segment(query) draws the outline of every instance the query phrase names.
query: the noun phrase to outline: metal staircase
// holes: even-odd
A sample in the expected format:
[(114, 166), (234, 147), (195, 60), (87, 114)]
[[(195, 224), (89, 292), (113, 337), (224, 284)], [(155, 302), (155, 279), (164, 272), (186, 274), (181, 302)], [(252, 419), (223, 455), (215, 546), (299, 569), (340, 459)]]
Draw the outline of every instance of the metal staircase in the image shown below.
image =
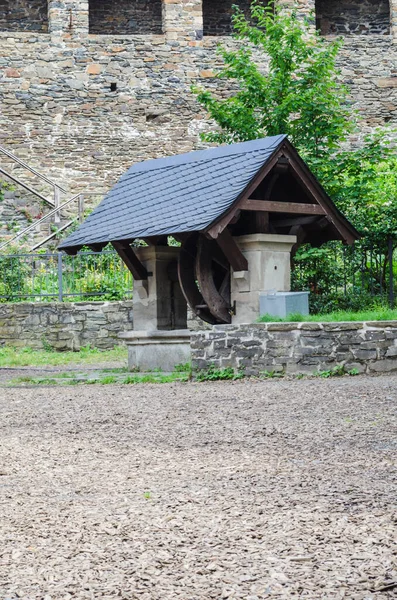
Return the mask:
[[(85, 197), (88, 195), (99, 195), (95, 192), (81, 192), (62, 202), (62, 195), (67, 194), (67, 190), (30, 166), (22, 160), (5, 148), (0, 145), (0, 157), (5, 157), (33, 175), (52, 188), (51, 197), (48, 197), (1, 166), (0, 167), (0, 175), (4, 175), (8, 180), (24, 189), (53, 209), (44, 216), (27, 227), (18, 232), (10, 238), (0, 244), (0, 251), (5, 249), (6, 247), (38, 229), (41, 229), (42, 225), (50, 222), (54, 224), (55, 230), (44, 239), (34, 244), (31, 248), (31, 252), (36, 250), (50, 241), (77, 222), (82, 222), (84, 217)], [(64, 209), (68, 208), (68, 214), (75, 205), (74, 214), (72, 218), (68, 217), (66, 223), (61, 223)]]

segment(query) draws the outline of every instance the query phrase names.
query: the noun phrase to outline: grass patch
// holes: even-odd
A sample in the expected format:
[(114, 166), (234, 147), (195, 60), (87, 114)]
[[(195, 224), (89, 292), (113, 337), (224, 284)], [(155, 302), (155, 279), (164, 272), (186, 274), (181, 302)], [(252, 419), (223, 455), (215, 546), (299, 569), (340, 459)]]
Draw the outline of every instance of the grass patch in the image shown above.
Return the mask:
[(102, 362), (127, 361), (127, 349), (124, 347), (117, 347), (111, 350), (102, 351), (88, 346), (81, 348), (79, 352), (57, 352), (53, 350), (34, 350), (30, 348), (16, 348), (7, 346), (0, 348), (0, 367), (51, 366), (78, 365), (90, 365)]
[(7, 385), (24, 385), (53, 386), (76, 385), (104, 385), (119, 384), (124, 385), (148, 383), (157, 384), (177, 382), (187, 382), (190, 378), (190, 374), (177, 372), (170, 374), (157, 373), (137, 374), (133, 374), (126, 376), (121, 372), (119, 376), (113, 375), (108, 375), (104, 372), (97, 377), (93, 377), (85, 373), (58, 373), (51, 376), (39, 377), (26, 375), (15, 378), (9, 381)]
[(326, 314), (309, 315), (291, 314), (284, 318), (276, 317), (266, 314), (261, 316), (258, 321), (263, 323), (270, 322), (332, 322), (377, 321), (384, 321), (397, 320), (397, 309), (395, 310), (385, 307), (381, 307), (377, 309), (356, 312), (346, 311), (338, 311)]

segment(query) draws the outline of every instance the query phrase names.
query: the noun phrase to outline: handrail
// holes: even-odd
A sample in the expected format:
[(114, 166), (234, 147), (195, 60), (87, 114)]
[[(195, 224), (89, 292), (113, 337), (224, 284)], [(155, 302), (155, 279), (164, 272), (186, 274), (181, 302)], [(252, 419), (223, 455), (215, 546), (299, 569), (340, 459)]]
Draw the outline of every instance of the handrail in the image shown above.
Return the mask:
[(30, 232), (30, 231), (38, 226), (48, 218), (54, 215), (77, 198), (83, 194), (79, 193), (74, 196), (62, 204), (52, 210), (40, 219), (23, 230), (19, 232), (12, 238), (0, 244), (0, 250), (14, 241), (20, 237)]
[[(29, 226), (1, 244), (0, 245), (0, 250), (1, 250), (14, 241), (21, 237), (25, 235), (43, 223), (48, 218), (55, 215), (60, 212), (63, 208), (67, 206), (74, 201), (88, 195), (98, 195), (97, 192), (91, 192), (87, 191), (77, 193), (62, 204), (56, 207), (40, 219), (33, 223)], [(66, 228), (67, 227), (61, 227), (56, 233)], [(46, 242), (41, 242), (40, 245), (41, 245)], [(67, 225), (69, 226), (72, 222)]]
[(62, 226), (56, 231), (52, 233), (43, 240), (36, 244), (31, 248), (32, 253), (33, 252), (49, 241), (57, 235), (65, 230), (72, 225), (75, 221), (75, 219), (73, 219)]
[(0, 167), (0, 173), (1, 173), (14, 182), (22, 187), (42, 200), (46, 202), (52, 206), (55, 206), (55, 203), (44, 196), (39, 192), (38, 192), (17, 178)]
[(15, 155), (0, 145), (0, 152), (10, 158), (15, 162), (16, 162), (29, 171), (50, 185), (55, 188), (59, 188), (62, 192), (67, 193), (67, 190), (58, 184), (55, 183), (39, 172), (20, 159)]

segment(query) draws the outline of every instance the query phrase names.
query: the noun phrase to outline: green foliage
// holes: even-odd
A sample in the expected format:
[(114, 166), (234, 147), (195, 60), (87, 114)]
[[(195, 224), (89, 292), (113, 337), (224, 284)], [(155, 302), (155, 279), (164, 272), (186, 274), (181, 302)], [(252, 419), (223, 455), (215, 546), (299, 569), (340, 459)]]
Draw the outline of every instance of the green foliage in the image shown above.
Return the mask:
[(25, 299), (23, 294), (28, 294), (28, 279), (30, 272), (29, 266), (26, 262), (18, 260), (11, 256), (7, 255), (0, 255), (0, 297), (1, 295), (0, 302), (8, 302), (12, 300), (15, 294), (19, 295), (21, 300)]
[(359, 374), (359, 371), (356, 369), (347, 370), (345, 365), (337, 365), (329, 370), (318, 371), (315, 375), (323, 378), (338, 377), (347, 375), (354, 376)]
[(190, 373), (191, 371), (191, 363), (187, 362), (188, 363), (182, 363), (175, 365), (174, 369), (174, 373), (175, 372), (183, 373), (186, 372)]
[(292, 280), (292, 289), (297, 291), (302, 290), (310, 291), (309, 302), (311, 313), (324, 313), (345, 310), (355, 311), (365, 309), (369, 310), (379, 305), (387, 302), (386, 293), (387, 286), (386, 273), (387, 255), (379, 254), (376, 250), (369, 252), (360, 246), (356, 248), (345, 247), (339, 242), (329, 242), (318, 248), (313, 248), (308, 245), (304, 245), (299, 248), (293, 259)]
[[(233, 20), (234, 36), (240, 43), (237, 50), (229, 50), (222, 45), (217, 49), (225, 65), (217, 75), (218, 80), (230, 82), (238, 91), (223, 99), (207, 90), (193, 88), (198, 100), (221, 129), (203, 135), (205, 140), (218, 143), (244, 141), (272, 135), (287, 134), (292, 142), (305, 158), (323, 156), (338, 147), (352, 129), (351, 112), (347, 104), (347, 91), (339, 81), (336, 60), (341, 44), (340, 40), (326, 41), (312, 29), (311, 23), (300, 18), (295, 11), (288, 11), (272, 6), (265, 6), (258, 0), (254, 0), (251, 7), (252, 24), (236, 6)], [(266, 72), (254, 61), (258, 53), (261, 63), (267, 63)]]
[(373, 134), (365, 137), (363, 145), (355, 149), (340, 151), (332, 156), (327, 161), (313, 160), (312, 166), (329, 194), (333, 199), (338, 207), (355, 226), (363, 237), (362, 247), (367, 248), (372, 247), (385, 254), (387, 253), (387, 243), (389, 236), (397, 238), (397, 162), (396, 149), (389, 136), (393, 132), (386, 132), (380, 129)]
[(189, 381), (187, 373), (175, 373), (168, 375), (162, 373), (122, 376), (121, 371), (118, 375), (106, 375), (106, 370), (102, 370), (98, 376), (93, 377), (91, 373), (79, 372), (70, 372), (55, 374), (51, 376), (41, 377), (27, 375), (15, 378), (9, 381), (7, 385), (19, 385), (23, 384), (53, 386), (76, 385), (126, 385), (147, 383), (154, 384), (158, 384)]
[(291, 314), (284, 318), (277, 317), (267, 314), (261, 316), (258, 321), (263, 323), (270, 322), (350, 322), (373, 321), (388, 321), (397, 320), (397, 309), (393, 310), (385, 306), (380, 306), (375, 309), (367, 311), (363, 310), (355, 312), (347, 311), (340, 311), (323, 314), (309, 315)]
[[(253, 0), (250, 22), (236, 6), (233, 20), (237, 49), (231, 50), (223, 46), (217, 49), (224, 65), (217, 75), (216, 91), (194, 88), (197, 99), (217, 125), (217, 129), (203, 135), (204, 140), (219, 143), (251, 140), (269, 135), (286, 134), (309, 165), (337, 206), (352, 223), (363, 237), (359, 245), (362, 249), (372, 249), (379, 253), (381, 262), (376, 281), (369, 282), (375, 293), (385, 289), (388, 262), (387, 247), (389, 236), (397, 241), (397, 160), (395, 148), (389, 138), (394, 132), (380, 130), (365, 138), (356, 149), (341, 149), (341, 145), (355, 128), (356, 116), (349, 105), (346, 88), (341, 84), (336, 62), (342, 40), (324, 40), (296, 11), (264, 5), (258, 0)], [(334, 261), (333, 246), (328, 244), (322, 248), (301, 248), (295, 256), (295, 266), (299, 265), (300, 277), (295, 279), (294, 289), (309, 289), (311, 293), (311, 310), (320, 311), (370, 306), (369, 293), (364, 299), (361, 287), (344, 289), (343, 260)], [(354, 263), (350, 256), (352, 272), (361, 270), (368, 283), (368, 270)]]
[(265, 370), (266, 371), (261, 372), (261, 377), (268, 379), (269, 378), (282, 378), (285, 376), (285, 372), (284, 370), (280, 371), (274, 370), (269, 371)]
[(207, 369), (198, 370), (195, 376), (196, 381), (201, 382), (208, 381), (231, 380), (236, 380), (241, 379), (245, 377), (244, 371), (240, 370), (236, 371), (233, 367), (218, 368), (211, 364)]
[(0, 348), (0, 367), (51, 366), (95, 364), (96, 366), (106, 362), (123, 361), (127, 362), (127, 348), (120, 346), (110, 350), (102, 351), (88, 346), (80, 348), (79, 352), (58, 352), (51, 349), (37, 350), (27, 347), (17, 348), (6, 346)]
[(55, 351), (51, 344), (47, 341), (47, 339), (43, 336), (41, 339), (43, 348), (45, 352), (53, 352)]
[[(106, 252), (99, 254), (90, 253), (86, 254), (81, 254), (74, 258), (62, 255), (62, 280), (64, 300), (84, 298), (86, 300), (97, 300), (100, 294), (100, 299), (112, 301), (125, 299), (131, 297), (133, 284), (132, 276), (115, 252)], [(58, 297), (59, 286), (58, 273), (58, 257), (56, 253), (48, 254), (45, 249), (32, 255), (26, 247), (7, 247), (7, 254), (0, 254), (0, 302), (30, 301), (34, 298), (40, 298), (45, 301)]]

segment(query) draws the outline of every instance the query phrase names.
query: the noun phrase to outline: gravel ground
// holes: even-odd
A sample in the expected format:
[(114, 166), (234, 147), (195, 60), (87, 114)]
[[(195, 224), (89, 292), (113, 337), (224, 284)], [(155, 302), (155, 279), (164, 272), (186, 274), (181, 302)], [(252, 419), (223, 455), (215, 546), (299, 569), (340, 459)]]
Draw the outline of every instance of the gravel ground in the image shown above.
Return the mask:
[(21, 598), (32, 600), (86, 599), (166, 600), (294, 598), (375, 600), (397, 598), (397, 581), (395, 533), (397, 528), (396, 499), (397, 400), (396, 377), (246, 381), (226, 383), (0, 389), (1, 430), (0, 479), (1, 542), (0, 551), (0, 600)]

